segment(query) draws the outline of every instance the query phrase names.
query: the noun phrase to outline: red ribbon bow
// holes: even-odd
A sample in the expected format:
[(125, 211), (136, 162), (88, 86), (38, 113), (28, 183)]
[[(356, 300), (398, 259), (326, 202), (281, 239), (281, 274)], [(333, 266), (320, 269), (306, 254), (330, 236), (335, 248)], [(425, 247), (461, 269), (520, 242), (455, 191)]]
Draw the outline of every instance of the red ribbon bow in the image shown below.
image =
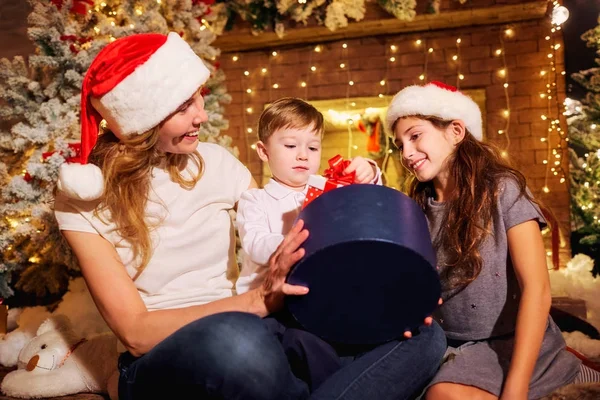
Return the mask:
[(329, 180), (333, 180), (340, 184), (344, 184), (346, 185), (354, 183), (355, 177), (355, 172), (348, 174), (344, 174), (344, 170), (347, 168), (350, 163), (350, 160), (345, 160), (339, 155), (337, 155), (328, 160), (329, 168), (324, 171), (324, 176)]

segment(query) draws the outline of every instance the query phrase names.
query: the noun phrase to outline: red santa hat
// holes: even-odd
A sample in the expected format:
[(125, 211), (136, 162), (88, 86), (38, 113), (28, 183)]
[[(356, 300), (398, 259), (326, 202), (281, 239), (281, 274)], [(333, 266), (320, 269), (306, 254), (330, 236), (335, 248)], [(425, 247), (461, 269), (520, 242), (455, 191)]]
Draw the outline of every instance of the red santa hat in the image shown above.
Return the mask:
[(387, 128), (391, 131), (394, 124), (399, 118), (418, 115), (438, 117), (445, 120), (454, 120), (459, 119), (463, 121), (467, 130), (478, 140), (482, 140), (483, 132), (481, 111), (478, 105), (468, 96), (462, 93), (452, 86), (437, 81), (433, 81), (425, 85), (415, 85), (404, 88), (394, 96), (387, 110), (386, 121)]
[(137, 34), (119, 39), (107, 45), (94, 59), (85, 76), (82, 87), (81, 100), (81, 150), (76, 163), (63, 163), (59, 169), (58, 189), (70, 197), (83, 200), (97, 199), (102, 195), (104, 187), (102, 174), (99, 168), (87, 163), (89, 155), (96, 144), (100, 122), (104, 119), (109, 129), (120, 139), (144, 133), (163, 121), (194, 94), (199, 87), (206, 82), (211, 74), (203, 62), (177, 33), (172, 32), (167, 35), (157, 34)]

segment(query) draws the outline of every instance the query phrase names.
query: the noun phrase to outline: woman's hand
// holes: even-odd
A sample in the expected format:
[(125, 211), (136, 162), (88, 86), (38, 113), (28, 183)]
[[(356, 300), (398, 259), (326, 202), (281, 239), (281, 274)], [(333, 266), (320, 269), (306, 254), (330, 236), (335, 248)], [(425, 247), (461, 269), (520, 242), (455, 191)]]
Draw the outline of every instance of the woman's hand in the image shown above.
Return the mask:
[[(424, 323), (425, 326), (430, 326), (433, 322), (433, 318), (430, 316), (429, 316), (425, 318)], [(412, 333), (409, 331), (405, 331), (404, 333), (404, 337), (408, 339), (412, 337)], [(443, 302), (442, 298), (439, 298), (438, 303), (438, 305), (441, 305)]]
[(283, 305), (283, 300), (286, 295), (304, 295), (308, 293), (308, 288), (301, 286), (297, 286), (286, 283), (286, 277), (293, 266), (304, 256), (305, 250), (299, 246), (307, 239), (309, 232), (303, 228), (304, 224), (302, 220), (298, 220), (270, 258), (268, 265), (268, 271), (262, 284), (258, 289), (260, 295), (268, 314), (270, 314), (281, 309)]

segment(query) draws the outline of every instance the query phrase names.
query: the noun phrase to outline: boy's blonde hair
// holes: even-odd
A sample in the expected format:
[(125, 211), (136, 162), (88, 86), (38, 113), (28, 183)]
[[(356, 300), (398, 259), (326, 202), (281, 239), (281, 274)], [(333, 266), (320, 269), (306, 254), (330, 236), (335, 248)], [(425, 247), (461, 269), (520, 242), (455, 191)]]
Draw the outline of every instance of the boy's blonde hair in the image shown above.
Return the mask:
[(312, 105), (298, 98), (285, 97), (275, 101), (264, 110), (259, 118), (258, 127), (258, 138), (265, 144), (275, 131), (285, 128), (293, 128), (300, 129), (308, 127), (312, 127), (317, 134), (322, 135), (324, 131), (323, 115)]

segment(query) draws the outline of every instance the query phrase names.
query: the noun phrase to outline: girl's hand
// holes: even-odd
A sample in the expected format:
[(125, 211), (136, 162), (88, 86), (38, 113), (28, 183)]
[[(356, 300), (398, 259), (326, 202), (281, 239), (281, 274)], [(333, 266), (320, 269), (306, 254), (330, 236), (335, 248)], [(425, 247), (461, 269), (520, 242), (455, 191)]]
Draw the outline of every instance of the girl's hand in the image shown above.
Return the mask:
[(270, 258), (268, 265), (268, 271), (262, 284), (258, 289), (262, 302), (263, 302), (268, 314), (278, 311), (283, 307), (283, 300), (286, 295), (304, 295), (308, 293), (308, 288), (301, 286), (297, 286), (286, 283), (286, 278), (293, 265), (303, 257), (305, 252), (300, 246), (308, 237), (308, 231), (303, 228), (303, 221), (299, 219)]
[[(425, 318), (424, 323), (425, 326), (430, 326), (433, 322), (433, 318), (430, 316), (429, 316)], [(404, 337), (408, 339), (412, 337), (412, 332), (408, 331), (405, 331), (404, 333)], [(438, 303), (438, 305), (441, 305), (443, 302), (442, 298), (439, 298)]]
[(355, 183), (370, 183), (374, 180), (377, 171), (376, 166), (369, 162), (363, 157), (358, 156), (353, 158), (348, 166), (344, 171), (345, 175), (355, 172)]

